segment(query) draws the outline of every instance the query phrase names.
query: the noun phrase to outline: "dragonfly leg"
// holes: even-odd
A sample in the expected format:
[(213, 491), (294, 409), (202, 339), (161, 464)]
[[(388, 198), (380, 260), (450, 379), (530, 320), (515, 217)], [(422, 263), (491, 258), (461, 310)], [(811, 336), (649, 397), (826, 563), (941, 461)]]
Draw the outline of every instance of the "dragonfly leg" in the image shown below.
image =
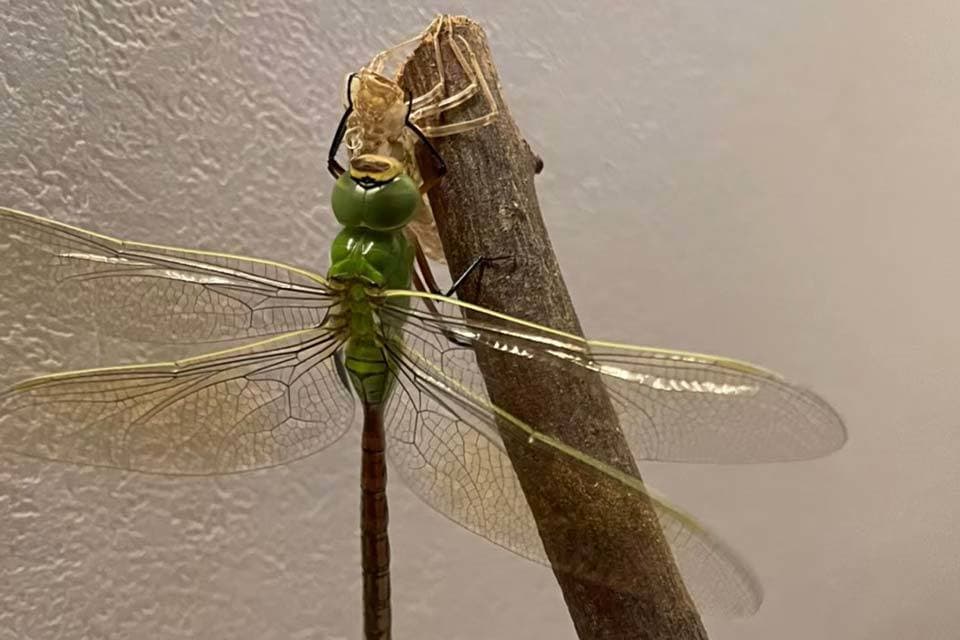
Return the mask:
[(336, 156), (345, 135), (349, 118), (353, 111), (353, 107), (351, 93), (351, 86), (352, 82), (356, 76), (356, 73), (352, 73), (347, 76), (346, 83), (345, 101), (347, 106), (339, 122), (328, 153), (328, 170), (335, 179), (340, 177), (345, 171), (344, 167), (337, 161)]
[[(489, 264), (513, 258), (513, 256), (479, 257), (459, 276), (447, 292), (441, 290), (432, 271), (428, 260), (415, 236), (413, 240), (416, 248), (416, 259), (418, 270), (414, 270), (412, 276), (414, 286), (417, 290), (424, 291), (448, 297), (453, 295), (471, 273), (478, 270), (478, 279), (482, 278), (485, 268)], [(446, 337), (452, 342), (464, 347), (471, 347), (472, 343), (464, 340), (451, 332), (445, 332)], [(425, 299), (425, 303), (430, 312), (437, 316), (441, 316), (435, 305), (433, 300)]]
[[(426, 257), (418, 243), (416, 244), (417, 254), (416, 252), (419, 271), (414, 270), (412, 274), (412, 278), (414, 286), (417, 290), (442, 295), (428, 262)], [(472, 344), (449, 330), (443, 329), (445, 335), (451, 342), (460, 346), (470, 348)], [(424, 302), (429, 312), (439, 319), (441, 315), (437, 308), (434, 300), (426, 298)], [(423, 278), (420, 277), (422, 272)]]
[(418, 239), (413, 235), (413, 240), (415, 247), (415, 257), (419, 272), (424, 279), (420, 280), (420, 276), (414, 270), (414, 284), (426, 291), (442, 296), (442, 292), (430, 266), (429, 261)]
[(513, 255), (492, 256), (480, 256), (475, 259), (454, 282), (448, 291), (442, 295), (449, 297), (456, 293), (470, 275), (475, 271), (477, 272), (477, 279), (478, 285), (481, 282), (487, 266), (505, 260), (513, 260)]
[(414, 237), (416, 262), (423, 280), (415, 273), (414, 284), (419, 287), (425, 287), (426, 291), (446, 297), (450, 297), (457, 292), (472, 273), (477, 272), (477, 281), (481, 282), (486, 267), (497, 262), (514, 259), (512, 255), (492, 256), (479, 256), (456, 278), (450, 288), (445, 291), (441, 289), (433, 273), (428, 260), (420, 244)]

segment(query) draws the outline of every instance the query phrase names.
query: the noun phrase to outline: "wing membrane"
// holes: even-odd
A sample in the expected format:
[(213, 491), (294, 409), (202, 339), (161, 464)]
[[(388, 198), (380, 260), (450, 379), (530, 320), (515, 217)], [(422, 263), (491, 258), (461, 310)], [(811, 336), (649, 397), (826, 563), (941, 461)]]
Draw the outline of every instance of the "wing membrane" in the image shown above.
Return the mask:
[(846, 429), (836, 412), (814, 392), (792, 385), (773, 372), (742, 362), (714, 356), (587, 340), (447, 298), (417, 292), (389, 291), (384, 314), (406, 322), (423, 335), (430, 334), (442, 357), (462, 346), (485, 347), (523, 359), (534, 359), (572, 377), (600, 375), (616, 409), (624, 433), (636, 458), (649, 460), (728, 463), (797, 460), (819, 457), (837, 449), (846, 441)]
[(336, 300), (322, 277), (284, 264), (253, 258), (122, 241), (26, 213), (0, 208), (0, 274), (6, 281), (4, 295), (18, 292), (26, 298), (17, 302), (52, 317), (92, 317), (98, 327), (114, 335), (147, 342), (218, 342), (279, 334), (320, 325), (327, 309)]
[(237, 472), (283, 464), (309, 455), (333, 443), (350, 427), (355, 399), (337, 374), (333, 356), (342, 341), (338, 334), (321, 328), (290, 333), (238, 348), (176, 362), (96, 369), (44, 376), (26, 381), (0, 396), (0, 447), (37, 458), (162, 474), (199, 475)]
[[(617, 518), (619, 513), (633, 513), (616, 507), (621, 501), (640, 491), (648, 495), (692, 597), (701, 609), (727, 615), (746, 615), (755, 612), (762, 600), (762, 589), (747, 567), (720, 540), (685, 513), (648, 493), (639, 481), (511, 420), (496, 420), (506, 416), (487, 400), (472, 349), (446, 343), (447, 335), (437, 335), (430, 326), (414, 322), (403, 326), (403, 338), (388, 344), (400, 384), (387, 404), (388, 453), (402, 479), (431, 507), (471, 531), (526, 558), (628, 590), (634, 588), (634, 573), (617, 561), (612, 573), (595, 565), (604, 551), (591, 545), (577, 545), (559, 563), (548, 560), (538, 533), (538, 527), (503, 442), (507, 437), (522, 441), (521, 452), (536, 467), (577, 464), (595, 501), (624, 536), (633, 536), (645, 529), (644, 523)], [(538, 523), (540, 527), (566, 527), (572, 511), (560, 509)]]

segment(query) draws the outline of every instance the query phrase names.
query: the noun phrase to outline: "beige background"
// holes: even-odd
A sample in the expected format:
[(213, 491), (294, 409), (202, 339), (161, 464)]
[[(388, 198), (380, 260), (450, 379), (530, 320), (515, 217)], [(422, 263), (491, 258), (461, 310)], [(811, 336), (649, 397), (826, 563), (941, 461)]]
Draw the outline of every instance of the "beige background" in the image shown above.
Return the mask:
[[(565, 0), (436, 4), (320, 2), (0, 1), (0, 203), (123, 237), (266, 256), (323, 270), (330, 229), (325, 151), (338, 115), (341, 77), (380, 48), (422, 28), (437, 9), (472, 14), (487, 26), (514, 114), (548, 168), (538, 181), (545, 216), (585, 327), (593, 336), (730, 354), (767, 364), (824, 393), (847, 419), (852, 439), (841, 453), (812, 463), (734, 467), (647, 465), (646, 476), (709, 524), (749, 559), (767, 589), (760, 614), (743, 621), (706, 620), (714, 639), (761, 640), (956, 638), (960, 632), (960, 516), (958, 236), (960, 232), (960, 49), (956, 35), (960, 7), (955, 2), (803, 1), (638, 2)], [(109, 638), (335, 639), (359, 637), (358, 439), (354, 433), (330, 450), (288, 468), (219, 480), (174, 480), (44, 464), (0, 454), (0, 639)], [(392, 486), (397, 638), (574, 638), (573, 630), (549, 572), (500, 550), (445, 521), (397, 483)], [(146, 354), (88, 332), (54, 331), (0, 303), (1, 380)]]

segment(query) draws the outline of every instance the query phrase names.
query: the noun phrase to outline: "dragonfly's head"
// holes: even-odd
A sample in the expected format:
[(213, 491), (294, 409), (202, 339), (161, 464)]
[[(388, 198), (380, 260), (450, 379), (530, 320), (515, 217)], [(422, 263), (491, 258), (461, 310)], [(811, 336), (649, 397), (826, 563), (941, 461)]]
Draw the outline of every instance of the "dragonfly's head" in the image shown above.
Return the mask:
[(337, 220), (346, 227), (364, 227), (382, 231), (398, 229), (410, 222), (421, 202), (421, 196), (415, 183), (404, 171), (400, 161), (387, 156), (364, 154), (351, 159), (349, 171), (344, 173), (336, 182), (332, 195), (332, 207)]

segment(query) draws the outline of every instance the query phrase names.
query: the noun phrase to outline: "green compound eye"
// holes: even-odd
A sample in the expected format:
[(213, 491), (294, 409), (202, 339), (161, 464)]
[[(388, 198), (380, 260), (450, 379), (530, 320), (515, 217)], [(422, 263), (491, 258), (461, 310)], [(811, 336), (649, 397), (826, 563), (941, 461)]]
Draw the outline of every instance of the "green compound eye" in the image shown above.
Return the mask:
[(363, 155), (351, 160), (351, 170), (338, 178), (333, 191), (331, 201), (335, 217), (345, 227), (363, 227), (384, 231), (401, 228), (412, 219), (421, 201), (420, 193), (412, 179), (402, 171), (400, 164), (393, 158), (371, 155)]

